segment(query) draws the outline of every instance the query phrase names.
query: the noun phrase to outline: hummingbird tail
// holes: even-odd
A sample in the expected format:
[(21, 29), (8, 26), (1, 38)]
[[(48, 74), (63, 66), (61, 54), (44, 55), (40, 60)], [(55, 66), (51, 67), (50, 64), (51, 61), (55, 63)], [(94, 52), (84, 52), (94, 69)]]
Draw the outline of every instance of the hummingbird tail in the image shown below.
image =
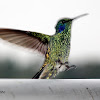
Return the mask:
[[(51, 64), (48, 64), (43, 71), (40, 76), (39, 79), (51, 79), (52, 77), (55, 77), (57, 73), (57, 69), (54, 68), (54, 66), (52, 66)], [(52, 66), (52, 67), (51, 66)], [(51, 68), (50, 68), (51, 67)], [(48, 69), (49, 68), (49, 69)]]
[(44, 69), (44, 67), (42, 67), (40, 71), (39, 71), (34, 75), (32, 79), (38, 79), (43, 71)]
[(50, 64), (44, 64), (40, 69), (40, 71), (36, 73), (34, 77), (31, 79), (49, 79), (56, 76), (57, 72), (57, 69), (53, 68), (55, 67)]

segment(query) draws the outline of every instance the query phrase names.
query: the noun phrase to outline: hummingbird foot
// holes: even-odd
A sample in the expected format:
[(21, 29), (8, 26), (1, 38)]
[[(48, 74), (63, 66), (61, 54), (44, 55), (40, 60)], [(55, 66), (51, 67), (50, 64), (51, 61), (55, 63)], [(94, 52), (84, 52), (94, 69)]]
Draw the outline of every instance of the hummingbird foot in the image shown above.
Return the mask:
[(76, 66), (74, 65), (69, 66), (69, 62), (64, 62), (64, 63), (59, 59), (55, 62), (58, 62), (60, 64), (58, 68), (59, 69), (61, 69), (63, 65), (67, 68), (65, 71), (69, 71), (68, 70), (73, 68), (76, 69)]
[(71, 65), (71, 66), (66, 65), (67, 69), (65, 70), (67, 71), (70, 69), (74, 69), (72, 68), (76, 69), (77, 67), (75, 65)]

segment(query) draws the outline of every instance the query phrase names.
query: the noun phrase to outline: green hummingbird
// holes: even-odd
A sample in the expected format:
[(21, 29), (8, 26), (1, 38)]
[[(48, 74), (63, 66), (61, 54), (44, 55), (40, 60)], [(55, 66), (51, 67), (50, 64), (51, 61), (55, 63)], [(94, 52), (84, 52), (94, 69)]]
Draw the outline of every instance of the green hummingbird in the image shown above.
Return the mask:
[(56, 30), (55, 34), (50, 36), (51, 35), (46, 35), (41, 33), (26, 31), (11, 29), (0, 29), (0, 38), (1, 38), (8, 41), (9, 42), (22, 46), (26, 47), (27, 48), (38, 50), (40, 52), (44, 55), (45, 55), (45, 59), (44, 63), (40, 69), (39, 72), (37, 72), (33, 78), (34, 79), (49, 79), (55, 77), (58, 73), (63, 71), (68, 70), (73, 67), (75, 67), (75, 65), (69, 66), (68, 59), (70, 51), (71, 32), (71, 29), (72, 21), (80, 17), (87, 15), (88, 14), (85, 14), (81, 15), (72, 19), (73, 18), (64, 18), (58, 21), (58, 22), (55, 28)]

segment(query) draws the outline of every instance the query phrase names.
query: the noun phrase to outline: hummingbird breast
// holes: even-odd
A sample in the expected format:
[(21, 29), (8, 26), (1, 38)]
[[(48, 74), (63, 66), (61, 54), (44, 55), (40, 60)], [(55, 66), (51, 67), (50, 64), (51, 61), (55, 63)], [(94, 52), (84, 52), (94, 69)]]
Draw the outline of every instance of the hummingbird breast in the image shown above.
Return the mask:
[(70, 48), (70, 36), (69, 38), (67, 34), (67, 36), (60, 33), (61, 34), (58, 34), (54, 36), (51, 37), (50, 44), (49, 44), (46, 56), (45, 62), (46, 66), (40, 77), (41, 78), (48, 78), (46, 79), (53, 77), (55, 77), (58, 73), (66, 70), (68, 68), (66, 67), (68, 64), (68, 59)]
[(68, 59), (70, 48), (70, 38), (67, 34), (67, 37), (66, 34), (60, 34), (62, 33), (58, 34), (51, 38), (50, 47), (50, 58), (52, 61), (56, 61), (59, 60), (63, 63), (67, 61), (68, 61)]

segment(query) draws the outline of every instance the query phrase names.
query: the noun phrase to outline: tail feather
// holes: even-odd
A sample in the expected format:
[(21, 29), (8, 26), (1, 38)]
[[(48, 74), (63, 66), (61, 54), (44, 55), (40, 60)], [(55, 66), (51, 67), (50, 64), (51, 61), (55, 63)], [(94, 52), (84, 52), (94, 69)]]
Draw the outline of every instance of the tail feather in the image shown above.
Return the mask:
[[(57, 69), (54, 68), (50, 63), (48, 66), (45, 67), (45, 69), (43, 71), (40, 76), (39, 79), (49, 79), (56, 76), (57, 73)], [(52, 66), (52, 67), (51, 66)], [(51, 67), (51, 68), (50, 67)], [(49, 68), (49, 69), (48, 69)]]
[(44, 69), (44, 67), (42, 67), (40, 71), (36, 73), (32, 79), (38, 79), (43, 71)]

